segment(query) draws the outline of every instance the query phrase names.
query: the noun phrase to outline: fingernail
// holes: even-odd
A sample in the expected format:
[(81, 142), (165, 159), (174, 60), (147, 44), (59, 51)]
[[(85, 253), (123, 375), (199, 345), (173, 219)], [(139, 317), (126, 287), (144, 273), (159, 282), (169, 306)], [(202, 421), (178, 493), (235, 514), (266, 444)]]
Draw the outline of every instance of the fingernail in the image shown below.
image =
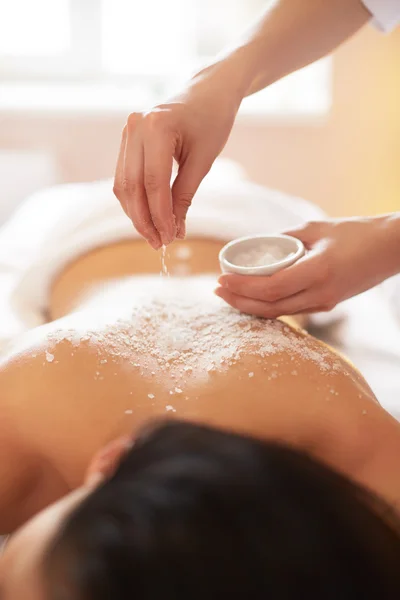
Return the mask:
[(149, 242), (153, 249), (157, 251), (161, 249), (162, 245), (161, 241), (159, 240), (150, 240)]
[(214, 294), (220, 297), (221, 297), (221, 288), (217, 288), (214, 290)]
[(164, 225), (164, 230), (159, 232), (161, 240), (163, 245), (168, 245), (173, 242), (176, 236), (176, 225), (174, 221), (170, 221)]
[(166, 246), (170, 244), (173, 240), (172, 236), (166, 233), (162, 232), (160, 234), (162, 245)]
[(153, 234), (149, 236), (147, 240), (150, 245), (151, 245), (153, 249), (158, 250), (162, 247), (162, 243), (159, 235), (155, 234)]
[(186, 224), (184, 220), (182, 220), (178, 223), (177, 230), (177, 238), (180, 239), (184, 239), (186, 236)]
[(222, 287), (228, 287), (229, 281), (227, 276), (225, 275), (223, 275), (219, 277), (218, 282)]

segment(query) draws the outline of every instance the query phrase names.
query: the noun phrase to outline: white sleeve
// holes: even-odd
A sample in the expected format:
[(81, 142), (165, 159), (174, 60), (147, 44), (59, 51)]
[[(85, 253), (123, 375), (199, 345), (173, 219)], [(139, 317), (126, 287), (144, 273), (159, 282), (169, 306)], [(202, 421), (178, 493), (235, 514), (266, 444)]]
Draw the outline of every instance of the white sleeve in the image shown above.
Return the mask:
[(400, 23), (400, 0), (364, 0), (362, 1), (373, 17), (373, 24), (379, 29), (384, 32), (389, 32), (396, 28)]

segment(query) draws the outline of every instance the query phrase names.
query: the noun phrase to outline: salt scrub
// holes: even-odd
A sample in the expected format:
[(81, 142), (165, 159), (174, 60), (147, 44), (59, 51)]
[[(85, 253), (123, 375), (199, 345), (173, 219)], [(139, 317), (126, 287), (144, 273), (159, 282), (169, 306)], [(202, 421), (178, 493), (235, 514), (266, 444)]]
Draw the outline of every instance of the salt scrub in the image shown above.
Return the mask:
[[(135, 296), (135, 307), (128, 310), (124, 318), (101, 323), (92, 328), (80, 331), (60, 329), (48, 334), (49, 347), (54, 348), (59, 343), (69, 341), (72, 350), (80, 346), (83, 335), (89, 338), (86, 342), (98, 355), (98, 363), (106, 356), (109, 364), (140, 364), (140, 376), (153, 381), (156, 376), (168, 395), (188, 394), (188, 386), (193, 387), (201, 381), (205, 383), (210, 379), (253, 356), (255, 364), (274, 355), (274, 370), (270, 372), (271, 364), (268, 365), (268, 375), (272, 380), (281, 376), (280, 366), (282, 355), (296, 359), (296, 370), (299, 361), (313, 362), (319, 371), (328, 375), (336, 371), (346, 371), (343, 363), (324, 347), (307, 335), (299, 334), (280, 321), (258, 319), (238, 312), (225, 304), (212, 294), (209, 287), (196, 281), (163, 279), (157, 278), (161, 288), (149, 292), (145, 285)], [(255, 369), (250, 367), (245, 374), (252, 373), (256, 376)], [(331, 382), (327, 382), (328, 391), (333, 387)]]
[(54, 356), (54, 355), (47, 351), (46, 350), (45, 356), (46, 354), (46, 361), (51, 363), (52, 362), (53, 362), (55, 357)]
[(281, 248), (264, 242), (257, 247), (249, 250), (239, 251), (231, 260), (232, 264), (245, 267), (255, 267), (268, 266), (280, 261), (285, 258), (293, 255), (293, 252), (289, 255), (283, 252)]

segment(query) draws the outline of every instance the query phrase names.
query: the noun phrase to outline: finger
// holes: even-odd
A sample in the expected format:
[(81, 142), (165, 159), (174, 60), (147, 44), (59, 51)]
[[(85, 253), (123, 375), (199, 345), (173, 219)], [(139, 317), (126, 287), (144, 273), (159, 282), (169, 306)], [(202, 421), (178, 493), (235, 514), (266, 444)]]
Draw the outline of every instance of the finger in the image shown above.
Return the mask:
[(127, 133), (127, 127), (125, 126), (122, 133), (122, 137), (118, 156), (115, 174), (113, 191), (115, 195), (119, 201), (125, 213), (129, 216), (128, 213), (126, 204), (125, 193), (123, 185), (124, 162)]
[(144, 184), (151, 216), (154, 224), (164, 245), (171, 243), (175, 239), (176, 231), (175, 219), (173, 213), (171, 186), (171, 179), (173, 163), (174, 145), (172, 138), (165, 130), (162, 130), (163, 125), (157, 126), (157, 124), (162, 122), (154, 118), (160, 113), (155, 113), (151, 115), (152, 121), (145, 131), (144, 140)]
[(146, 191), (144, 185), (144, 165), (143, 146), (141, 138), (135, 134), (134, 129), (128, 129), (125, 154), (123, 182), (125, 190), (127, 211), (136, 229), (150, 244), (155, 249), (159, 249), (162, 245), (161, 240), (152, 220), (147, 200)]
[(311, 252), (291, 266), (281, 270), (273, 275), (268, 277), (231, 274), (224, 274), (219, 279), (219, 284), (233, 293), (242, 296), (268, 302), (275, 302), (284, 298), (292, 296), (308, 289), (312, 287), (318, 279), (318, 272), (320, 257), (318, 253)]
[(217, 288), (215, 291), (216, 295), (220, 297), (226, 302), (233, 307), (244, 313), (260, 317), (272, 319), (282, 316), (308, 313), (317, 311), (318, 305), (318, 300), (314, 291), (305, 291), (279, 302), (268, 303), (235, 294), (224, 288)]
[(326, 232), (326, 226), (328, 223), (321, 222), (315, 221), (317, 222), (308, 222), (290, 230), (284, 232), (284, 234), (294, 237), (302, 241), (306, 248), (309, 248), (315, 244), (319, 240), (323, 237)]
[(172, 188), (173, 208), (176, 220), (177, 230), (177, 237), (183, 239), (186, 234), (186, 218), (188, 210), (191, 205), (194, 196), (201, 182), (207, 173), (209, 169), (201, 167), (201, 163), (196, 156), (191, 155), (180, 167)]

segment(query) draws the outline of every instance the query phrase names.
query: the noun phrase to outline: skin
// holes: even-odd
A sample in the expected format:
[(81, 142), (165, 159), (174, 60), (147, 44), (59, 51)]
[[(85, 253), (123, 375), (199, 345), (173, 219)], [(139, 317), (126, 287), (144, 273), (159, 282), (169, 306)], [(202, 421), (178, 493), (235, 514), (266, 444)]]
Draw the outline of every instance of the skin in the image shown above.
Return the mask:
[[(177, 383), (162, 370), (152, 377), (146, 370), (147, 357), (133, 349), (131, 355), (116, 357), (101, 343), (51, 341), (54, 330), (75, 330), (82, 333), (95, 327), (104, 332), (103, 310), (115, 324), (125, 313), (130, 314), (136, 297), (150, 284), (134, 276), (138, 269), (143, 273), (156, 272), (155, 282), (162, 287), (168, 280), (159, 282), (160, 258), (143, 242), (128, 242), (93, 251), (68, 266), (55, 281), (50, 298), (50, 317), (56, 320), (27, 334), (0, 367), (0, 453), (8, 459), (0, 463), (0, 532), (14, 532), (0, 560), (0, 587), (6, 600), (45, 600), (41, 568), (44, 553), (63, 519), (102, 479), (110, 474), (130, 441), (149, 419), (162, 417), (188, 419), (260, 437), (279, 440), (303, 449), (375, 491), (395, 506), (400, 498), (400, 481), (397, 456), (400, 450), (400, 425), (382, 409), (360, 374), (343, 359), (330, 352), (328, 361), (339, 361), (340, 368), (326, 376), (316, 363), (305, 358), (296, 358), (296, 376), (291, 375), (293, 368), (290, 352), (276, 353), (261, 359), (249, 351), (226, 369), (219, 369), (207, 378), (186, 380), (184, 394), (175, 394), (172, 401), (168, 390)], [(190, 274), (217, 271), (217, 252), (220, 245), (210, 240), (189, 240), (172, 246), (169, 268), (172, 273), (182, 266), (179, 249), (193, 250), (192, 257), (183, 259)], [(292, 325), (294, 335), (317, 353), (326, 352), (325, 346)], [(137, 322), (140, 338), (146, 339), (146, 328)], [(265, 334), (278, 325), (265, 323)], [(173, 403), (176, 413), (166, 412), (166, 406)], [(189, 287), (196, 285), (197, 275), (188, 280)], [(117, 326), (112, 341), (118, 343), (119, 335)], [(149, 402), (149, 391), (156, 397)], [(54, 357), (49, 363), (46, 352)], [(268, 376), (275, 371), (278, 377)]]
[[(244, 97), (264, 88), (288, 74), (315, 61), (328, 54), (362, 27), (372, 17), (360, 0), (275, 0), (254, 28), (243, 37), (232, 50), (221, 56), (195, 76), (175, 97), (146, 112), (130, 114), (124, 129), (115, 177), (114, 191), (137, 230), (155, 249), (185, 235), (185, 222), (187, 211), (199, 185), (227, 141), (234, 123), (237, 112)], [(171, 181), (173, 158), (179, 164), (178, 174), (171, 188)]]
[[(266, 87), (290, 73), (327, 55), (367, 23), (371, 16), (361, 0), (278, 0), (273, 2), (254, 28), (243, 37), (232, 50), (219, 57), (199, 73), (173, 98), (146, 112), (130, 114), (124, 129), (115, 176), (114, 192), (139, 233), (156, 249), (178, 238), (184, 238), (186, 215), (198, 187), (227, 141), (243, 98)], [(230, 305), (250, 314), (271, 318), (290, 314), (294, 315), (331, 309), (339, 302), (372, 287), (400, 270), (399, 254), (400, 220), (399, 213), (373, 219), (351, 219), (321, 223), (310, 223), (291, 233), (305, 243), (309, 251), (295, 266), (269, 278), (242, 278), (238, 276), (222, 277), (216, 293)], [(171, 186), (173, 158), (178, 164), (178, 174)]]
[(279, 272), (271, 277), (246, 277), (228, 274), (220, 277), (216, 293), (230, 305), (244, 312), (266, 318), (275, 318), (283, 314), (290, 315), (331, 310), (340, 302), (367, 290), (377, 285), (400, 271), (400, 212), (373, 218), (353, 219), (310, 223), (300, 228), (286, 233), (300, 239), (307, 249), (306, 255), (292, 266)]
[(0, 562), (0, 597), (4, 600), (44, 600), (46, 596), (45, 589), (45, 583), (42, 577), (42, 565), (49, 542), (56, 533), (59, 525), (87, 496), (111, 474), (129, 446), (126, 438), (120, 438), (107, 446), (93, 458), (86, 473), (83, 485), (28, 521), (25, 526), (7, 541), (4, 547)]

